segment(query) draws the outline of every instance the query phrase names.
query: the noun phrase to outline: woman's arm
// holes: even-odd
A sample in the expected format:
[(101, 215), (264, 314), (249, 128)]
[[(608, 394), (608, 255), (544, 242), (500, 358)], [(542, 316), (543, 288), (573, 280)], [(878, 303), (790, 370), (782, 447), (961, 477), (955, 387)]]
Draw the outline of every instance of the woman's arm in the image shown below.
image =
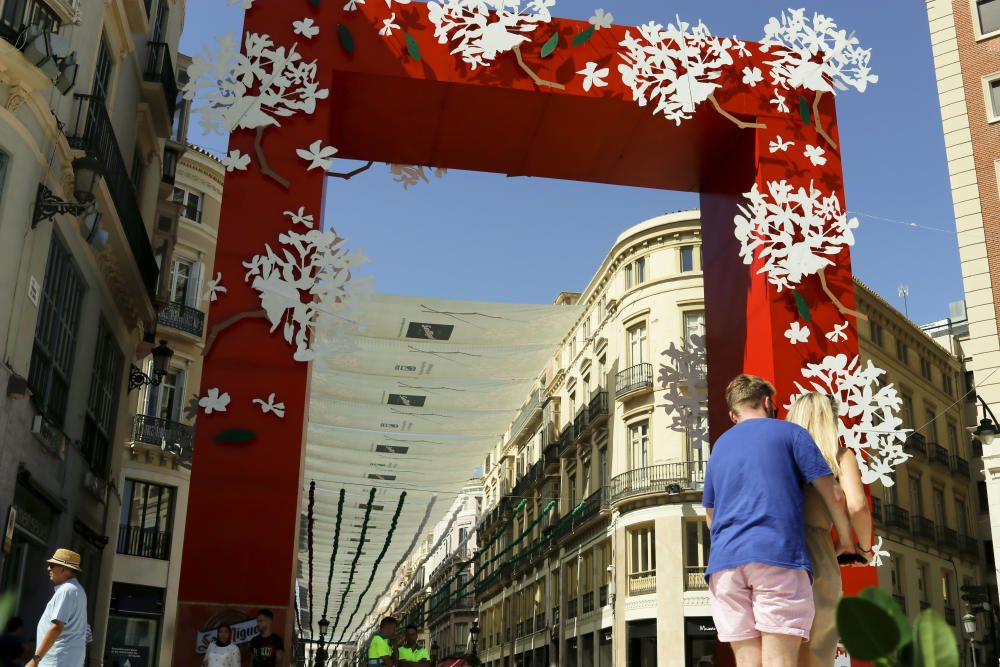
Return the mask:
[(841, 470), (840, 482), (846, 497), (847, 509), (852, 527), (857, 536), (858, 542), (866, 558), (870, 557), (872, 534), (872, 519), (868, 502), (861, 479), (861, 473), (854, 451), (848, 448), (840, 454), (839, 459)]

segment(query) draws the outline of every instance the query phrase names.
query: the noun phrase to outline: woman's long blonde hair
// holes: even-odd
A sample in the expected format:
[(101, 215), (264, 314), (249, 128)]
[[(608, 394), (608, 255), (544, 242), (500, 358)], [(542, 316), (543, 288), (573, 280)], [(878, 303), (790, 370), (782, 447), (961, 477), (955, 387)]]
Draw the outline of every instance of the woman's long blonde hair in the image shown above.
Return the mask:
[(786, 419), (803, 427), (811, 434), (821, 453), (831, 469), (835, 477), (839, 478), (840, 474), (839, 455), (841, 450), (837, 426), (837, 418), (832, 397), (820, 393), (812, 392), (800, 396), (791, 407)]

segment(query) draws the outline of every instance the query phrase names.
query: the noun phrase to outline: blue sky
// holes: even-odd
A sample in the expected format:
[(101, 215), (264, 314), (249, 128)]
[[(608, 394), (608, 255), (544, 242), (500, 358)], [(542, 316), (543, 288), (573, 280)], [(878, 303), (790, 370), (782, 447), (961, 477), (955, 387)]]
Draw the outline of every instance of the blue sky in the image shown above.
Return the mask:
[[(370, 269), (379, 291), (411, 295), (520, 302), (550, 302), (559, 291), (581, 291), (623, 229), (661, 213), (698, 206), (693, 194), (453, 171), (444, 178), (403, 191), (383, 165), (347, 182), (334, 179), (328, 184), (324, 221), (373, 259)], [(923, 2), (839, 0), (794, 5), (829, 14), (873, 50), (872, 65), (881, 80), (864, 94), (844, 93), (838, 100), (846, 180), (847, 208), (862, 219), (853, 256), (856, 275), (902, 311), (904, 302), (896, 293), (900, 283), (909, 286), (909, 313), (918, 323), (947, 317), (948, 303), (962, 298), (961, 276), (926, 12)], [(653, 19), (664, 22), (679, 14), (684, 20), (703, 19), (714, 34), (734, 34), (747, 39), (760, 38), (766, 20), (790, 5), (769, 0), (675, 0), (669, 3), (646, 0), (559, 0), (555, 15), (585, 19), (600, 5), (614, 14), (616, 23), (636, 25)], [(181, 49), (188, 54), (200, 51), (215, 35), (241, 31), (242, 12), (223, 0), (189, 0)], [(199, 135), (197, 123), (192, 123), (192, 142), (223, 153), (227, 142), (221, 135)]]

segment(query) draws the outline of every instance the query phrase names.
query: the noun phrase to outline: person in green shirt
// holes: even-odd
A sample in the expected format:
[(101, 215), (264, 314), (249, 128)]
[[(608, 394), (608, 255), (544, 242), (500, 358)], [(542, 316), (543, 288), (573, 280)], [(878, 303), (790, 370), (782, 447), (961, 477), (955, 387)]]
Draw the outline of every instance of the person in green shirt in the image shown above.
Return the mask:
[(399, 647), (398, 652), (399, 656), (398, 667), (431, 667), (430, 655), (427, 649), (419, 646), (417, 642), (418, 632), (418, 628), (413, 625), (408, 625), (405, 630), (405, 641), (403, 645)]
[(373, 637), (370, 643), (368, 653), (368, 667), (397, 667), (398, 655), (390, 641), (398, 626), (398, 621), (391, 617), (385, 617), (380, 623), (379, 629)]

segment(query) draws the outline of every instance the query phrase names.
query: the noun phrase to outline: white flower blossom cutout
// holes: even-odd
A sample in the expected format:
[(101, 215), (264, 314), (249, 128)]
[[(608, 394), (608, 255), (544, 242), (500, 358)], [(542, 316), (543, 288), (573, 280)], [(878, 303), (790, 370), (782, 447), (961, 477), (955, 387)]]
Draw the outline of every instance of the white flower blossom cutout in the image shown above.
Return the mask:
[(763, 81), (763, 72), (757, 67), (745, 67), (742, 71), (743, 75), (742, 82), (746, 85), (753, 87), (755, 87)]
[(226, 412), (228, 404), (232, 401), (228, 392), (220, 394), (219, 388), (210, 388), (207, 392), (206, 396), (199, 398), (198, 405), (204, 410), (205, 414), (211, 414), (214, 412)]
[(803, 326), (797, 321), (792, 321), (788, 329), (784, 332), (784, 336), (789, 339), (791, 345), (808, 342), (811, 332), (808, 326)]
[(602, 7), (595, 10), (594, 15), (589, 19), (589, 23), (594, 27), (595, 31), (612, 27), (614, 20), (613, 14), (609, 12), (606, 13)]
[(688, 341), (680, 347), (673, 344), (662, 353), (668, 362), (661, 364), (659, 378), (660, 386), (666, 391), (663, 395), (664, 401), (657, 407), (664, 407), (668, 415), (672, 416), (671, 430), (686, 434), (689, 442), (708, 444), (708, 407), (707, 358), (705, 343), (705, 336), (700, 332), (691, 335)]
[(780, 112), (784, 113), (788, 113), (790, 110), (786, 102), (786, 98), (780, 94), (776, 89), (774, 98), (770, 100), (770, 104), (775, 105)]
[(833, 343), (845, 341), (848, 339), (847, 330), (849, 326), (849, 322), (842, 322), (844, 323), (834, 325), (833, 330), (825, 334), (825, 337)]
[(550, 8), (555, 5), (555, 0), (433, 0), (427, 3), (429, 21), (435, 25), (435, 36), (440, 44), (453, 44), (451, 54), (457, 54), (473, 69), (491, 64), (499, 54), (511, 51), (515, 47), (531, 39), (526, 35), (536, 30), (539, 25), (550, 23), (552, 19)]
[[(390, 164), (390, 170), (394, 181), (403, 185), (403, 189), (405, 190), (412, 186), (418, 185), (422, 181), (429, 184), (429, 180), (425, 166), (413, 165)], [(439, 179), (444, 177), (447, 173), (447, 168), (435, 168), (433, 172), (434, 177)]]
[(386, 3), (387, 7), (391, 7), (392, 3), (394, 2), (399, 5), (405, 5), (410, 4), (411, 0), (386, 0)]
[(336, 317), (339, 312), (352, 303), (353, 270), (368, 260), (358, 251), (348, 251), (344, 246), (344, 240), (331, 230), (323, 231), (314, 229), (304, 233), (289, 231), (280, 234), (278, 240), (281, 245), (277, 252), (267, 244), (263, 253), (242, 264), (247, 270), (245, 279), (259, 295), (261, 307), (265, 312), (273, 332), (280, 327), (284, 340), (295, 347), (294, 358), (298, 361), (311, 361), (315, 355), (310, 341), (312, 329), (320, 318), (326, 316)]
[(770, 153), (780, 152), (778, 151), (786, 152), (790, 147), (795, 145), (795, 141), (784, 141), (780, 135), (769, 143), (769, 149)]
[(226, 172), (243, 171), (247, 170), (251, 160), (250, 156), (242, 153), (236, 149), (232, 149), (226, 157), (220, 160), (221, 164), (226, 167)]
[(357, 10), (359, 5), (364, 5), (366, 0), (348, 0), (348, 2), (344, 5), (343, 10), (345, 11), (352, 12)]
[(876, 542), (872, 547), (872, 558), (868, 564), (872, 567), (881, 567), (883, 564), (883, 559), (887, 559), (891, 558), (891, 554), (883, 548), (883, 536), (877, 536)]
[(222, 276), (221, 272), (217, 272), (214, 279), (210, 279), (207, 283), (207, 291), (203, 294), (202, 299), (207, 301), (214, 302), (218, 300), (219, 295), (227, 293), (227, 288), (221, 285)]
[(598, 69), (598, 64), (595, 62), (587, 62), (585, 68), (576, 73), (585, 77), (582, 86), (585, 91), (589, 92), (592, 87), (604, 87), (608, 85), (604, 79), (608, 76), (610, 72), (609, 68), (602, 68)]
[(292, 219), (291, 220), (292, 224), (300, 224), (312, 230), (315, 221), (313, 215), (306, 213), (305, 208), (306, 207), (300, 206), (297, 211), (284, 211), (283, 215)]
[(740, 212), (735, 219), (735, 234), (741, 245), (741, 257), (748, 266), (756, 260), (763, 260), (758, 273), (767, 275), (768, 281), (777, 287), (778, 291), (798, 285), (806, 277), (834, 264), (833, 258), (846, 247), (854, 244), (853, 230), (859, 226), (857, 218), (850, 218), (843, 212), (837, 194), (825, 196), (810, 183), (810, 187), (796, 189), (786, 181), (771, 181), (766, 184), (768, 192), (762, 193), (756, 183), (746, 195), (749, 203), (740, 205)]
[(859, 92), (865, 92), (867, 85), (878, 82), (878, 76), (873, 74), (870, 67), (871, 50), (861, 48), (858, 38), (837, 26), (833, 19), (817, 12), (813, 14), (811, 22), (806, 16), (804, 9), (793, 9), (781, 13), (780, 18), (772, 18), (764, 28), (764, 37), (761, 42), (762, 50), (776, 57), (768, 63), (772, 68), (771, 78), (776, 85), (784, 89), (803, 88), (817, 92), (832, 92), (853, 88)]
[(821, 147), (813, 145), (806, 145), (804, 152), (804, 156), (815, 166), (821, 166), (827, 164), (827, 159), (825, 156), (826, 151)]
[(401, 29), (401, 26), (395, 22), (396, 18), (396, 14), (394, 11), (389, 18), (383, 20), (383, 25), (378, 34), (383, 37), (387, 37), (392, 35), (393, 30), (397, 30)]
[(293, 32), (306, 38), (307, 39), (311, 39), (320, 33), (320, 28), (313, 19), (307, 17), (293, 22)]
[(285, 406), (283, 402), (275, 402), (276, 393), (271, 392), (266, 401), (259, 398), (252, 399), (252, 403), (259, 405), (263, 414), (273, 413), (277, 418), (284, 418), (285, 414)]
[(698, 105), (710, 98), (721, 84), (717, 82), (725, 69), (733, 65), (731, 51), (733, 40), (714, 37), (700, 20), (695, 26), (677, 19), (676, 25), (672, 23), (665, 28), (653, 21), (640, 27), (638, 37), (627, 31), (620, 45), (625, 48), (619, 55), (625, 63), (618, 66), (623, 83), (633, 91), (633, 100), (644, 108), (652, 101), (655, 105), (652, 113), (663, 115), (679, 124), (693, 115)]
[(320, 169), (327, 171), (332, 167), (333, 161), (333, 156), (337, 153), (337, 149), (331, 146), (324, 146), (321, 140), (316, 140), (310, 145), (308, 149), (297, 149), (296, 152), (299, 157), (310, 163), (307, 170)]
[(791, 395), (786, 409), (790, 407), (800, 395), (812, 391), (832, 396), (838, 405), (838, 433), (844, 445), (853, 449), (862, 474), (862, 482), (867, 485), (879, 480), (884, 486), (892, 486), (894, 482), (892, 475), (896, 467), (911, 457), (903, 450), (908, 431), (902, 428), (902, 421), (897, 415), (903, 404), (894, 385), (881, 383), (880, 379), (886, 372), (869, 361), (863, 363), (858, 356), (850, 358), (844, 354), (826, 356), (820, 363), (809, 363), (801, 370), (804, 383), (795, 382), (797, 394)]

